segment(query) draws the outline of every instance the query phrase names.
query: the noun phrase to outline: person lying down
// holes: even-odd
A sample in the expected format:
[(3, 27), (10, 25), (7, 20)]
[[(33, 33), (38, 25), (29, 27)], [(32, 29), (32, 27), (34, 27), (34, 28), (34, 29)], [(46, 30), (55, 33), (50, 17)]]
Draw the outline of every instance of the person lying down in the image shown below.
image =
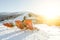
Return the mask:
[(9, 28), (11, 28), (15, 26), (20, 29), (23, 30), (33, 30), (31, 31), (36, 30), (40, 30), (38, 28), (34, 27), (33, 28), (32, 20), (28, 19), (27, 19), (23, 21), (17, 20), (15, 22), (15, 25), (13, 25), (14, 23), (3, 23), (3, 25)]

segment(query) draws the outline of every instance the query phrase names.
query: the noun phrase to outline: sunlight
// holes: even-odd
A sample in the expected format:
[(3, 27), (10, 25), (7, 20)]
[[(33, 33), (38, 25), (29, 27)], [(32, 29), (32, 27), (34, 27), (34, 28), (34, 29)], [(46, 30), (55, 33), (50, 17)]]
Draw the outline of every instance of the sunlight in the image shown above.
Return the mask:
[(58, 15), (50, 14), (45, 14), (45, 19), (47, 20), (51, 19), (55, 19), (57, 16)]
[[(38, 15), (42, 15), (41, 14), (47, 18), (45, 19), (52, 19), (58, 17), (56, 16), (60, 16), (60, 6), (58, 2), (54, 2), (54, 3), (49, 1), (48, 2), (44, 2), (39, 5), (35, 4), (35, 6), (31, 5), (33, 6), (32, 9), (34, 10), (30, 10), (36, 13), (38, 13)], [(38, 4), (39, 4), (39, 3), (38, 2)], [(37, 5), (37, 6), (36, 7), (36, 5)]]

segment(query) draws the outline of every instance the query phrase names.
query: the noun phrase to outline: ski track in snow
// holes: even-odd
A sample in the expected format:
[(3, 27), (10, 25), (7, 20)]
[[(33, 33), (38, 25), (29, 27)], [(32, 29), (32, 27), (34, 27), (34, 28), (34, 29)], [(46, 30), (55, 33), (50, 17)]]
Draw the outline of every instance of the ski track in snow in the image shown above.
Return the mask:
[[(20, 31), (19, 29), (16, 28), (9, 29), (1, 26), (0, 28), (2, 28), (2, 29), (0, 29), (0, 40), (17, 40), (18, 39), (18, 40), (24, 40), (25, 39), (25, 40), (28, 40), (28, 38), (30, 38), (29, 40), (33, 40), (33, 36), (36, 39), (38, 36), (36, 35), (38, 33), (38, 31)], [(44, 33), (40, 31), (41, 33), (40, 35), (41, 35), (41, 37), (44, 37)], [(2, 32), (1, 30), (3, 30)], [(32, 38), (30, 36), (32, 36)], [(41, 40), (42, 38), (40, 38)], [(43, 33), (43, 36), (42, 33)], [(36, 34), (34, 35), (34, 34)], [(35, 36), (35, 37), (34, 36)], [(36, 38), (35, 37), (36, 37)], [(46, 38), (47, 38), (47, 37)], [(39, 39), (39, 38), (38, 38)], [(43, 40), (44, 40), (44, 39)]]
[[(15, 28), (9, 29), (1, 26), (0, 28), (3, 28), (1, 29), (0, 30), (0, 40), (18, 40), (16, 39), (21, 40), (58, 40), (56, 39), (60, 40), (60, 29), (53, 27), (49, 27), (46, 25), (38, 24), (34, 26), (37, 27), (41, 30), (39, 31), (32, 32), (30, 31), (21, 31), (17, 28)], [(3, 31), (1, 31), (2, 29)], [(3, 29), (4, 29), (5, 30), (3, 30)], [(40, 36), (39, 37), (39, 35), (40, 35)]]

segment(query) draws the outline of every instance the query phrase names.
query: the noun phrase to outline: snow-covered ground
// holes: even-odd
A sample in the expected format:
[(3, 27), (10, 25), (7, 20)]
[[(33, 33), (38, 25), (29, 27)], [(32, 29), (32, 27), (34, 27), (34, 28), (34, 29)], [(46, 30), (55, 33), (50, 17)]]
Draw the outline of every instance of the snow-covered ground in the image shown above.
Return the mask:
[(48, 39), (46, 40), (60, 40), (60, 28), (59, 28), (55, 26), (49, 26), (45, 24), (36, 24), (35, 26), (39, 28), (41, 30), (47, 33), (48, 37)]
[[(60, 40), (60, 29), (55, 26), (49, 26), (45, 24), (35, 24), (33, 26), (39, 28), (39, 31), (34, 31), (32, 32), (32, 31), (25, 30), (25, 31), (20, 31), (21, 30), (15, 27), (14, 28), (8, 28), (2, 25), (2, 22), (0, 22), (0, 40)], [(26, 15), (27, 13), (14, 19), (14, 20), (12, 20), (13, 23), (16, 19), (23, 20), (24, 15)], [(6, 23), (7, 21), (5, 21)], [(10, 20), (11, 21), (11, 20)]]
[(14, 28), (8, 29), (0, 24), (0, 40), (47, 40), (48, 38), (47, 32), (46, 34), (45, 32), (41, 30), (37, 31), (32, 31), (24, 30), (26, 31), (21, 31), (17, 28), (16, 27)]
[(34, 32), (30, 31), (25, 30), (27, 31), (21, 31), (17, 28), (16, 27), (14, 28), (9, 29), (5, 27), (0, 23), (0, 40), (60, 40), (60, 29), (55, 27), (56, 26), (51, 26), (53, 27), (43, 24), (35, 24), (34, 26), (40, 29), (39, 31), (32, 31)]

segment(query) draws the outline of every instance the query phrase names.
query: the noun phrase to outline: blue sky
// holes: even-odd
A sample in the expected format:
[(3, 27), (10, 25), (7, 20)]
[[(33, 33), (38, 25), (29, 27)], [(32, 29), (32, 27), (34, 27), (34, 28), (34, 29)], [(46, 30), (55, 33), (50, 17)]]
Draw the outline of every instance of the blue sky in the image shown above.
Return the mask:
[(41, 5), (37, 3), (40, 3), (42, 1), (40, 0), (0, 0), (0, 12), (14, 12), (18, 11), (16, 12), (23, 11), (30, 11), (35, 10), (37, 5)]
[(29, 9), (32, 4), (33, 1), (32, 0), (28, 1), (30, 0), (0, 0), (0, 12), (10, 12), (11, 11), (12, 12), (17, 11), (21, 11)]
[[(49, 15), (52, 15), (53, 16), (53, 15), (57, 15), (58, 12), (58, 15), (60, 15), (60, 0), (0, 0), (0, 12), (19, 12), (19, 11), (31, 11), (31, 12), (35, 12), (35, 13), (43, 14), (43, 15), (48, 15), (49, 16)], [(52, 15), (52, 14), (54, 14)]]
[(46, 1), (47, 0), (0, 0), (0, 12), (10, 12), (23, 11), (32, 11), (36, 12), (41, 10), (42, 8), (40, 7), (44, 7), (44, 5)]

